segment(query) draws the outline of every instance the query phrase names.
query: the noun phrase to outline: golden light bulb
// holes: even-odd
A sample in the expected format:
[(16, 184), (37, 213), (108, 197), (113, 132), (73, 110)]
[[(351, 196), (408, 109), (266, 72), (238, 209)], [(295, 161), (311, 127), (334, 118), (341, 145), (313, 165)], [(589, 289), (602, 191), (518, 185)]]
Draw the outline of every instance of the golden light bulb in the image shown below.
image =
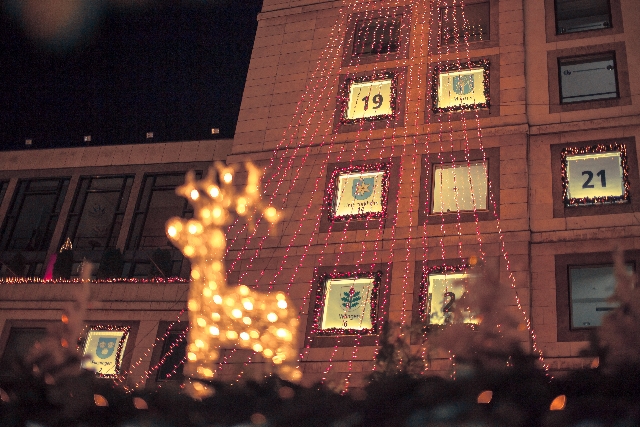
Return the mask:
[(272, 312), (267, 315), (267, 320), (273, 323), (277, 321), (278, 319), (278, 317), (276, 313), (275, 313)]
[(238, 292), (239, 290), (240, 295), (245, 296), (249, 295), (250, 291), (248, 287), (246, 285), (242, 285), (238, 287)]
[(250, 325), (252, 321), (250, 317), (245, 317), (242, 319), (244, 324), (249, 325)]
[(219, 295), (215, 295), (213, 298), (214, 303), (218, 304), (218, 305), (222, 304), (222, 297)]
[(211, 326), (209, 329), (209, 333), (214, 336), (218, 336), (219, 334), (219, 329), (215, 326)]
[(242, 316), (242, 311), (239, 309), (233, 309), (231, 313), (234, 318), (241, 318)]
[(194, 247), (190, 246), (185, 246), (183, 250), (183, 253), (188, 257), (190, 257), (194, 255), (195, 251)]
[(240, 338), (245, 341), (250, 339), (250, 337), (248, 333), (244, 332), (243, 331), (240, 335)]
[(199, 197), (199, 193), (197, 189), (192, 189), (190, 193), (190, 196), (192, 200), (197, 200)]
[(243, 307), (247, 310), (249, 311), (253, 309), (253, 305), (251, 301), (247, 300), (246, 300), (244, 301), (243, 302)]
[(256, 330), (251, 330), (249, 333), (250, 337), (255, 339), (259, 338), (260, 335), (258, 331)]
[(215, 321), (220, 321), (221, 317), (221, 315), (219, 313), (215, 312), (211, 314), (212, 319)]
[(191, 271), (191, 276), (194, 280), (198, 280), (200, 277), (200, 273), (196, 270), (195, 269)]
[(287, 304), (286, 301), (282, 300), (280, 300), (279, 302), (278, 300), (277, 306), (281, 309), (285, 309), (287, 308)]
[(223, 176), (223, 181), (226, 183), (231, 183), (233, 178), (232, 174), (229, 172), (225, 172)]
[(264, 214), (265, 218), (270, 222), (273, 222), (276, 218), (277, 220), (277, 212), (276, 208), (272, 207), (267, 207), (269, 208), (265, 209)]
[(170, 226), (167, 228), (167, 232), (170, 237), (175, 237), (177, 234), (177, 230), (175, 226)]
[(219, 218), (222, 214), (222, 209), (218, 207), (216, 207), (212, 210), (212, 214), (214, 218)]
[(205, 347), (204, 346), (204, 342), (202, 340), (198, 339), (194, 341), (196, 342), (195, 343), (196, 347), (201, 348)]
[(198, 228), (195, 223), (190, 223), (188, 227), (188, 230), (190, 234), (196, 234), (198, 230)]
[(188, 356), (187, 356), (190, 361), (195, 361), (197, 358), (196, 354), (192, 352), (190, 352), (189, 351)]
[(254, 344), (252, 348), (255, 352), (259, 353), (263, 351), (263, 348), (261, 344), (257, 343), (255, 344)]
[(263, 351), (263, 355), (267, 358), (269, 358), (273, 357), (274, 352), (270, 349), (266, 349)]
[(219, 189), (217, 186), (213, 185), (209, 187), (209, 193), (212, 198), (217, 198), (220, 193)]
[(238, 338), (238, 334), (236, 331), (230, 330), (226, 332), (226, 337), (230, 340), (235, 340)]
[(203, 327), (207, 326), (206, 325), (206, 320), (203, 318), (199, 317), (196, 322), (198, 326)]
[(211, 297), (212, 294), (212, 290), (208, 288), (204, 288), (203, 291), (203, 296), (208, 298)]

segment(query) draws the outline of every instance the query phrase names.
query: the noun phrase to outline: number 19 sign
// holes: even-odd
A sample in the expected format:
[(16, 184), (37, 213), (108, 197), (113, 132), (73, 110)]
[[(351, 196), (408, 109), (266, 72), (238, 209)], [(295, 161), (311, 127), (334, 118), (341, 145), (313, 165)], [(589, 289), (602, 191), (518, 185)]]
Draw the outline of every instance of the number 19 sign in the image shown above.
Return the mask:
[(621, 153), (620, 151), (612, 151), (608, 152), (593, 153), (570, 155), (566, 155), (567, 199), (571, 200), (588, 198), (593, 199), (607, 197), (619, 197), (623, 196), (625, 192)]
[(349, 98), (345, 118), (348, 120), (353, 120), (393, 114), (393, 110), (391, 102), (392, 96), (392, 89), (393, 79), (378, 80), (361, 82), (353, 82), (349, 88)]

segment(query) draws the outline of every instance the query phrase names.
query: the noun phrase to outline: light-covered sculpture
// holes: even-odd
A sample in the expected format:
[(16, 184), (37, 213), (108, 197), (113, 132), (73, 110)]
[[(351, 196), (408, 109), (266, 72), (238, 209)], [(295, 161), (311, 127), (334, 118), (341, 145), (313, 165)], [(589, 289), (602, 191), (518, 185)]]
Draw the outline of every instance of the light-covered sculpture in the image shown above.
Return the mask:
[(247, 218), (250, 227), (254, 227), (256, 215), (261, 215), (273, 226), (278, 220), (280, 215), (275, 208), (263, 205), (260, 195), (260, 172), (254, 165), (247, 163), (247, 184), (243, 192), (237, 193), (233, 186), (234, 168), (217, 163), (201, 181), (196, 181), (193, 171), (188, 173), (185, 184), (176, 189), (176, 193), (187, 198), (194, 208), (193, 219), (171, 218), (167, 223), (167, 235), (192, 263), (191, 282), (188, 303), (190, 326), (185, 373), (188, 378), (186, 385), (187, 390), (194, 398), (208, 397), (213, 391), (206, 381), (213, 379), (220, 349), (238, 347), (250, 349), (272, 361), (280, 377), (292, 381), (299, 381), (302, 373), (295, 367), (297, 355), (295, 339), (298, 323), (296, 312), (291, 307), (285, 294), (280, 292), (268, 294), (257, 292), (245, 286), (227, 286), (224, 259), (226, 247), (225, 226), (229, 224), (233, 212)]

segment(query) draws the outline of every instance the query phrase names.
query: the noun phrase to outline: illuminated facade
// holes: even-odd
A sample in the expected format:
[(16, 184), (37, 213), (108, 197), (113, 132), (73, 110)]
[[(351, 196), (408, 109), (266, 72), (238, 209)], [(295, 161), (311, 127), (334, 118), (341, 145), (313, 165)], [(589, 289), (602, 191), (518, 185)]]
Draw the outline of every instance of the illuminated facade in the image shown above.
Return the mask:
[[(344, 388), (361, 385), (372, 370), (381, 326), (389, 321), (408, 326), (422, 321), (436, 327), (447, 322), (448, 307), (463, 291), (452, 279), (465, 279), (471, 259), (479, 259), (496, 271), (513, 296), (509, 309), (523, 318), (522, 344), (554, 372), (591, 363), (578, 356), (590, 333), (610, 307), (606, 300), (612, 291), (610, 252), (618, 245), (624, 249), (630, 269), (640, 268), (640, 229), (636, 224), (640, 195), (636, 134), (640, 133), (635, 63), (638, 59), (636, 6), (622, 0), (590, 0), (584, 10), (565, 0), (526, 2), (495, 0), (334, 0), (264, 0), (234, 141), (203, 141), (123, 147), (99, 147), (0, 153), (2, 274), (47, 276), (51, 261), (68, 236), (74, 245), (71, 274), (84, 257), (100, 263), (98, 278), (183, 277), (170, 283), (96, 283), (93, 296), (103, 304), (91, 310), (87, 326), (129, 327), (122, 360), (125, 383), (136, 386), (180, 378), (180, 351), (185, 352), (181, 332), (185, 328), (189, 267), (164, 234), (164, 222), (171, 216), (191, 217), (188, 203), (172, 193), (189, 168), (204, 173), (212, 160), (240, 163), (249, 160), (265, 169), (263, 199), (284, 212), (278, 235), (270, 236), (264, 223), (253, 229), (240, 220), (227, 229), (227, 283), (240, 283), (260, 292), (283, 292), (292, 302), (300, 323), (297, 343), (304, 384), (323, 380)], [(6, 283), (0, 289), (3, 359), (60, 316), (62, 304), (70, 298), (70, 284)], [(262, 359), (246, 349), (222, 351), (216, 375), (228, 381), (263, 373)], [(452, 368), (447, 355), (435, 356), (426, 361), (429, 369), (446, 375)], [(416, 352), (428, 338), (428, 332), (410, 342)]]

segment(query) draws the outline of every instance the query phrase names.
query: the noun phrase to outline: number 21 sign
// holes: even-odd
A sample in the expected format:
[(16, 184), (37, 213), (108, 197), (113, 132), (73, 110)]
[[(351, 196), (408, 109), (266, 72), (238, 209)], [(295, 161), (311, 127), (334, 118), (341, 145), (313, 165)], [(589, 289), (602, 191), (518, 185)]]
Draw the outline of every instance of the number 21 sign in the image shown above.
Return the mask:
[(625, 166), (624, 147), (618, 146), (605, 147), (598, 146), (584, 148), (570, 153), (564, 152), (565, 182), (565, 202), (570, 205), (600, 203), (612, 203), (626, 200), (627, 184), (624, 170)]

